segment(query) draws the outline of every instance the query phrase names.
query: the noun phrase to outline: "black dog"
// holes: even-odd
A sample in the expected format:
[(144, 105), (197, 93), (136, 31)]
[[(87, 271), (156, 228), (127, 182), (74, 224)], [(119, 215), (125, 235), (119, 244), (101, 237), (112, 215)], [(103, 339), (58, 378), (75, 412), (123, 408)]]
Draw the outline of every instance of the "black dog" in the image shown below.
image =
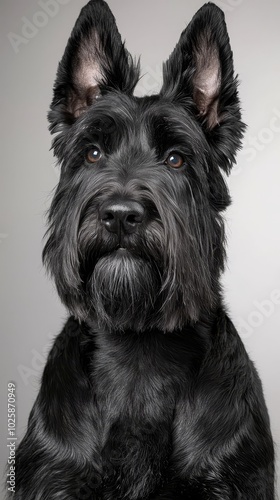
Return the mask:
[(61, 177), (51, 206), (49, 236), (44, 251), (44, 260), (54, 277), (60, 297), (72, 315), (55, 342), (43, 374), (41, 390), (31, 413), (27, 433), (18, 450), (16, 470), (17, 500), (154, 500), (158, 499), (243, 500), (274, 500), (274, 455), (268, 417), (259, 378), (223, 306), (219, 281), (225, 257), (222, 213), (231, 201), (221, 171), (229, 173), (244, 132), (229, 41), (222, 11), (210, 2), (201, 8), (185, 31), (164, 67), (162, 91), (157, 95), (141, 98), (132, 95), (140, 70), (123, 45), (112, 14), (103, 0), (91, 0), (82, 11), (75, 26), (58, 69), (49, 119), (51, 132), (55, 132), (54, 151), (61, 164)]

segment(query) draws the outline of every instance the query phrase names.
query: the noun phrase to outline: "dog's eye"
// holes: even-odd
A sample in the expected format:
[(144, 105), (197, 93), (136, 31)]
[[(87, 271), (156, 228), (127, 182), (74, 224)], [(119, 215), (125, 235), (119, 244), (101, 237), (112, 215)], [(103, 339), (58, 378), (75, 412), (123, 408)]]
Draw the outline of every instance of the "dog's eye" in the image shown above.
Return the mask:
[(175, 152), (171, 152), (173, 153), (170, 153), (165, 162), (167, 165), (173, 168), (179, 168), (184, 164), (184, 160), (181, 155)]
[(99, 148), (97, 147), (93, 147), (87, 151), (86, 156), (87, 161), (91, 163), (95, 163), (95, 162), (99, 161), (102, 156), (102, 154)]

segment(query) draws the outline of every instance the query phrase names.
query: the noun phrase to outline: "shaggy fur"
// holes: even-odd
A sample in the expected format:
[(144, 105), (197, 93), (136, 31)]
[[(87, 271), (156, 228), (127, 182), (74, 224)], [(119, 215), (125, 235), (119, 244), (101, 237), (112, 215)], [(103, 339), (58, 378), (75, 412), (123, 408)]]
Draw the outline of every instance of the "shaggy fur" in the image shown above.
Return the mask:
[(59, 295), (71, 315), (52, 348), (43, 374), (41, 388), (31, 413), (27, 432), (17, 452), (15, 500), (274, 500), (274, 453), (267, 412), (259, 378), (223, 305), (219, 281), (225, 260), (223, 212), (231, 201), (221, 170), (229, 173), (242, 139), (243, 131), (231, 50), (222, 11), (212, 3), (204, 5), (183, 32), (177, 45), (163, 68), (163, 87), (158, 95), (137, 98), (132, 94), (139, 77), (139, 65), (134, 62), (122, 42), (112, 15), (104, 0), (91, 0), (81, 11), (59, 65), (49, 117), (51, 132), (55, 133), (54, 151), (61, 165), (61, 176), (49, 213), (49, 230), (43, 258), (55, 281)]

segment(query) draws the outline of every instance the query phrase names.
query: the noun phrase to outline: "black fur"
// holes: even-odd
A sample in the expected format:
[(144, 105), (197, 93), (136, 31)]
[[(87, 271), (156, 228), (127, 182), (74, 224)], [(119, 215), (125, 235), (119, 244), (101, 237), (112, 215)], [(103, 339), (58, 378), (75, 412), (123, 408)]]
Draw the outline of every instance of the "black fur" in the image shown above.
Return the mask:
[(41, 388), (30, 416), (27, 432), (17, 452), (15, 500), (184, 500), (274, 500), (274, 453), (267, 412), (259, 378), (223, 306), (219, 281), (225, 260), (223, 212), (231, 201), (221, 170), (229, 173), (244, 131), (240, 110), (230, 45), (222, 11), (211, 2), (202, 7), (185, 30), (164, 68), (162, 89), (158, 95), (138, 98), (132, 94), (139, 77), (139, 65), (134, 62), (123, 45), (111, 12), (103, 0), (91, 0), (83, 9), (71, 35), (58, 70), (49, 117), (51, 131), (55, 133), (54, 151), (61, 165), (61, 177), (50, 209), (48, 239), (43, 253), (44, 261), (54, 278), (61, 299), (72, 315), (53, 345), (43, 374)]

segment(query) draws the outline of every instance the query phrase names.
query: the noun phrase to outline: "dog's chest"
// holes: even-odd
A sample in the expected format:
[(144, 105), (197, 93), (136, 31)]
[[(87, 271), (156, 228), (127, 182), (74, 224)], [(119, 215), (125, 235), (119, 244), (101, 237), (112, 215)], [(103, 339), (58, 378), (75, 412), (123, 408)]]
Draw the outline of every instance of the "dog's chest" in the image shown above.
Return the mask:
[(105, 436), (107, 428), (117, 420), (127, 422), (171, 422), (173, 417), (177, 402), (183, 392), (185, 396), (192, 385), (197, 370), (205, 353), (205, 349), (199, 335), (187, 332), (180, 335), (167, 335), (147, 332), (142, 334), (96, 334), (91, 367), (91, 379), (96, 402)]
[[(149, 486), (160, 480), (163, 471), (167, 463), (170, 452), (172, 436), (172, 423), (180, 384), (186, 375), (183, 369), (177, 368), (167, 363), (162, 351), (162, 345), (157, 345), (157, 342), (142, 342), (140, 338), (134, 338), (131, 343), (129, 338), (109, 339), (104, 337), (97, 339), (97, 348), (93, 357), (92, 380), (98, 417), (98, 430), (100, 453), (102, 462), (103, 478), (109, 489), (121, 484), (123, 495), (128, 494), (130, 499), (137, 498), (149, 490)], [(128, 480), (133, 476), (133, 482)], [(128, 482), (126, 487), (126, 477)]]
[(154, 342), (143, 343), (138, 336), (137, 341), (127, 338), (118, 337), (114, 339), (98, 339), (97, 346), (94, 356), (92, 377), (97, 404), (105, 427), (116, 420), (121, 420), (127, 423), (131, 421), (159, 421), (171, 418), (174, 408), (176, 387), (182, 382), (182, 373), (166, 362), (162, 353), (162, 345), (158, 345)]

